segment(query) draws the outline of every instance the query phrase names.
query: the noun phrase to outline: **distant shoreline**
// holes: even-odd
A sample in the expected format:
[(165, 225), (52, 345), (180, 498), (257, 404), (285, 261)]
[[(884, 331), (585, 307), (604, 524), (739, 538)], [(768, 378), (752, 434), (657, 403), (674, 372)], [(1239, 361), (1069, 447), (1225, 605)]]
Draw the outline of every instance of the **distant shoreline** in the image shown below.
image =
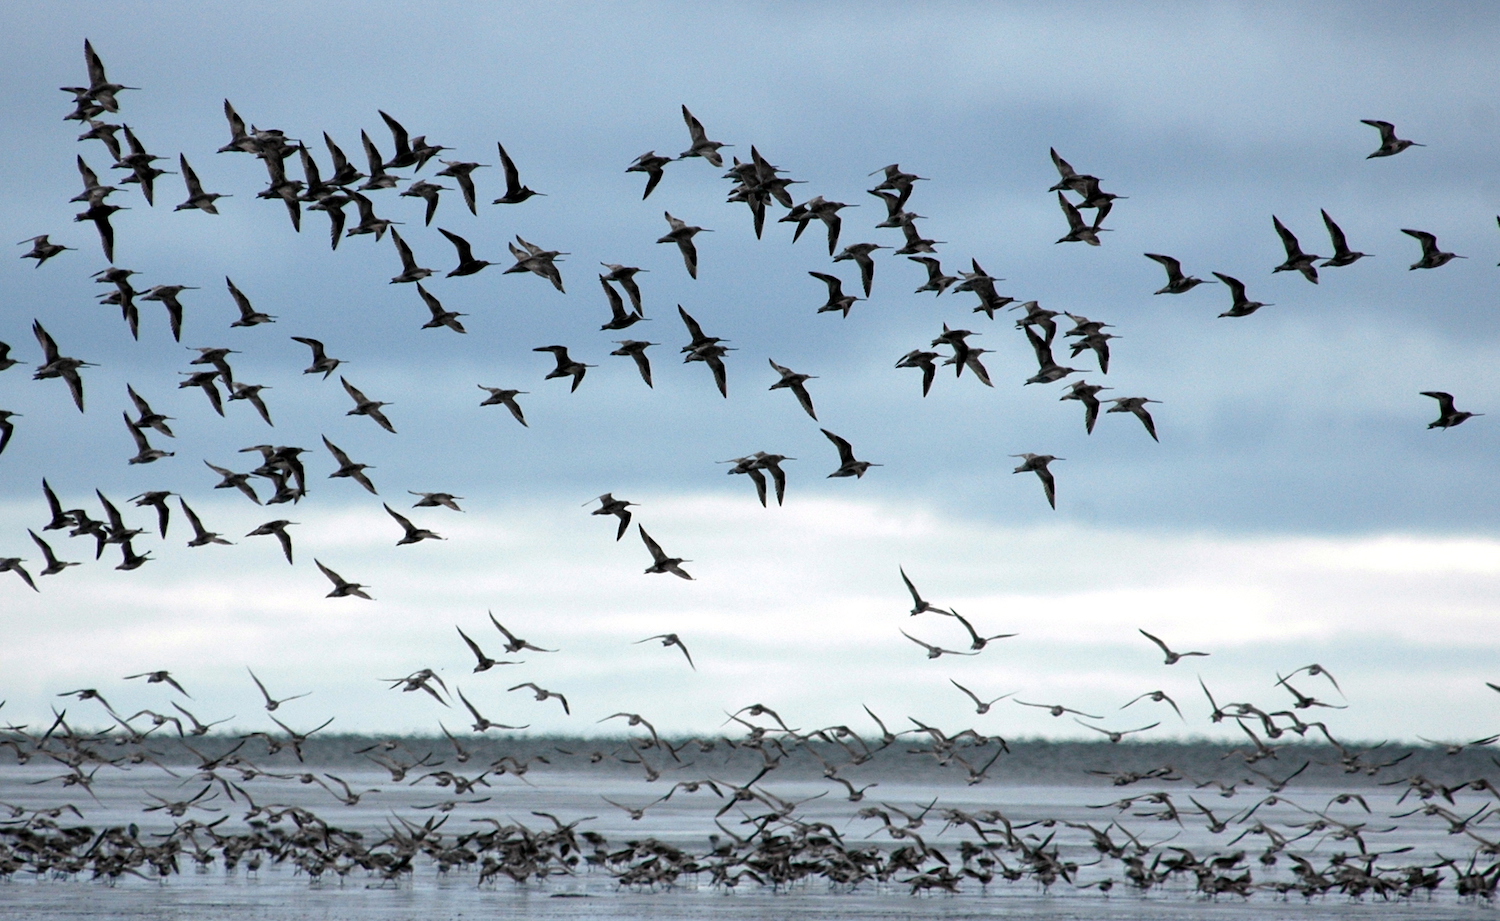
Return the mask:
[[(1345, 745), (1342, 752), (1331, 745), (1282, 740), (1271, 746), (1277, 754), (1246, 763), (1253, 746), (1217, 742), (1075, 741), (1011, 738), (981, 782), (992, 785), (1040, 783), (1054, 785), (1127, 786), (1137, 782), (1198, 784), (1231, 783), (1266, 786), (1266, 777), (1280, 779), (1308, 763), (1296, 780), (1298, 786), (1336, 787), (1368, 782), (1371, 767), (1396, 761), (1403, 776), (1421, 775), (1438, 784), (1464, 783), (1497, 767), (1489, 747), (1471, 747), (1452, 755), (1438, 745)], [(940, 784), (966, 784), (970, 775), (963, 764), (945, 758), (922, 738), (905, 735), (883, 749), (877, 737), (862, 740), (873, 754), (856, 764), (842, 745), (817, 740), (801, 741), (768, 733), (762, 740), (663, 738), (659, 748), (645, 736), (535, 736), (523, 733), (484, 735), (455, 733), (454, 738), (468, 752), (470, 764), (489, 764), (506, 757), (529, 766), (521, 771), (535, 777), (551, 771), (594, 772), (613, 776), (644, 772), (649, 764), (662, 771), (702, 769), (719, 773), (754, 772), (774, 760), (778, 778), (814, 779), (824, 774), (826, 762), (839, 764), (839, 776), (862, 779), (897, 779)], [(305, 764), (380, 767), (370, 756), (394, 753), (413, 761), (427, 754), (453, 763), (456, 745), (445, 736), (336, 734), (324, 731), (301, 743)], [(140, 746), (164, 764), (194, 764), (199, 753), (217, 758), (239, 744), (238, 755), (258, 765), (285, 767), (298, 762), (289, 744), (273, 755), (263, 734), (214, 732), (197, 738), (149, 734)], [(997, 752), (1000, 740), (992, 738), (982, 746), (963, 739), (954, 750), (964, 762), (981, 765)], [(25, 737), (5, 733), (1, 738), (27, 745)], [(123, 735), (111, 735), (103, 744), (126, 741)], [(0, 752), (0, 766), (16, 761)]]

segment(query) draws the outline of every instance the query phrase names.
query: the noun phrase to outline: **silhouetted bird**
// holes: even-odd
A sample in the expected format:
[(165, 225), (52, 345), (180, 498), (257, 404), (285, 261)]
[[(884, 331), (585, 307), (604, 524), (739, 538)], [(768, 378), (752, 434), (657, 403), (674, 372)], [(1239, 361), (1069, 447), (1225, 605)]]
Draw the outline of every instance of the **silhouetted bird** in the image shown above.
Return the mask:
[(681, 568), (680, 564), (691, 560), (667, 556), (660, 546), (642, 527), (638, 525), (638, 531), (642, 539), (653, 558), (653, 564), (645, 570), (646, 574), (670, 573), (686, 580), (690, 580), (694, 578)]
[(543, 378), (550, 379), (564, 377), (572, 377), (573, 381), (570, 392), (576, 391), (586, 373), (587, 368), (594, 367), (572, 359), (569, 355), (567, 347), (559, 345), (548, 346), (533, 348), (535, 352), (552, 352), (557, 366)]
[(1050, 455), (1040, 455), (1032, 453), (1022, 453), (1011, 457), (1021, 457), (1024, 463), (1013, 470), (1013, 474), (1028, 472), (1033, 472), (1040, 478), (1049, 506), (1055, 509), (1055, 499), (1056, 493), (1054, 476), (1047, 467), (1053, 461), (1064, 459)]
[(32, 244), (32, 248), (20, 257), (37, 260), (35, 266), (39, 268), (42, 264), (51, 258), (65, 251), (72, 250), (73, 248), (50, 242), (48, 234), (42, 234), (20, 242), (16, 245)]
[(1439, 428), (1449, 428), (1460, 424), (1470, 418), (1484, 414), (1456, 411), (1454, 403), (1454, 397), (1447, 392), (1425, 391), (1420, 394), (1437, 400), (1439, 404), (1440, 414), (1439, 418), (1428, 425), (1428, 429)]
[(718, 150), (724, 146), (732, 146), (708, 139), (702, 123), (683, 104), (682, 115), (690, 133), (691, 143), (689, 149), (679, 154), (678, 159), (684, 159), (692, 157), (701, 157), (717, 168), (724, 165)]
[(536, 195), (545, 195), (521, 184), (518, 169), (506, 151), (502, 144), (497, 144), (506, 182), (506, 190), (503, 196), (494, 200), (491, 204), (518, 204)]
[(382, 412), (382, 408), (390, 403), (370, 400), (363, 393), (348, 382), (345, 378), (341, 377), (341, 383), (348, 394), (355, 403), (355, 408), (347, 412), (346, 415), (364, 415), (370, 418), (390, 433), (395, 434), (396, 430)]
[(645, 348), (658, 344), (645, 341), (635, 340), (616, 340), (621, 347), (611, 352), (611, 356), (627, 356), (633, 359), (644, 382), (654, 389), (649, 358), (645, 353)]
[(679, 249), (690, 277), (697, 279), (698, 256), (693, 237), (699, 232), (705, 231), (705, 228), (689, 225), (673, 216), (668, 212), (663, 213), (671, 228), (669, 233), (659, 238), (656, 243), (675, 243)]
[(1315, 264), (1317, 260), (1324, 257), (1302, 252), (1297, 237), (1273, 215), (1273, 225), (1281, 239), (1286, 253), (1286, 261), (1273, 269), (1273, 273), (1285, 271), (1299, 271), (1311, 282), (1315, 284), (1319, 281)]
[(1142, 397), (1113, 398), (1114, 405), (1106, 412), (1113, 413), (1129, 412), (1135, 415), (1141, 422), (1154, 441), (1159, 441), (1153, 420), (1149, 412), (1145, 408), (1145, 404), (1159, 402)]
[(845, 439), (825, 429), (819, 429), (838, 450), (840, 462), (840, 467), (830, 474), (828, 478), (854, 477), (861, 478), (870, 467), (882, 465), (875, 463), (860, 461), (854, 457), (851, 444)]
[(1449, 252), (1441, 251), (1438, 246), (1436, 236), (1427, 232), (1403, 228), (1402, 232), (1417, 239), (1422, 247), (1422, 254), (1420, 259), (1409, 267), (1411, 270), (1422, 269), (1430, 269), (1442, 266), (1456, 258), (1468, 258)]
[(1322, 267), (1340, 267), (1349, 265), (1368, 254), (1351, 250), (1348, 245), (1344, 233), (1340, 228), (1325, 211), (1320, 211), (1334, 248), (1334, 255), (1322, 263)]
[(1183, 274), (1179, 260), (1172, 257), (1158, 254), (1146, 253), (1145, 256), (1161, 264), (1166, 270), (1168, 277), (1168, 283), (1153, 294), (1179, 294), (1187, 292), (1197, 285), (1206, 283), (1201, 279)]
[(1219, 317), (1241, 317), (1250, 315), (1260, 308), (1266, 306), (1272, 306), (1272, 304), (1249, 300), (1246, 294), (1245, 285), (1237, 279), (1218, 272), (1212, 273), (1230, 289), (1233, 300), (1230, 310), (1220, 314)]
[(1398, 138), (1395, 132), (1395, 126), (1389, 122), (1378, 120), (1361, 119), (1362, 123), (1375, 128), (1380, 132), (1381, 144), (1380, 148), (1368, 155), (1366, 159), (1391, 156), (1406, 150), (1409, 146), (1426, 146), (1412, 141)]
[(878, 249), (891, 248), (877, 244), (867, 243), (858, 243), (845, 247), (832, 261), (837, 262), (853, 259), (860, 268), (863, 290), (866, 297), (870, 297), (875, 269), (872, 253)]
[(524, 426), (528, 425), (525, 419), (521, 408), (515, 399), (516, 396), (526, 394), (527, 392), (512, 389), (496, 388), (478, 384), (479, 389), (487, 391), (491, 395), (481, 402), (480, 406), (499, 405), (505, 405), (517, 421)]
[(626, 168), (626, 172), (642, 172), (648, 174), (648, 180), (641, 200), (646, 199), (661, 181), (665, 165), (672, 162), (672, 158), (657, 155), (653, 149), (641, 155), (631, 165)]

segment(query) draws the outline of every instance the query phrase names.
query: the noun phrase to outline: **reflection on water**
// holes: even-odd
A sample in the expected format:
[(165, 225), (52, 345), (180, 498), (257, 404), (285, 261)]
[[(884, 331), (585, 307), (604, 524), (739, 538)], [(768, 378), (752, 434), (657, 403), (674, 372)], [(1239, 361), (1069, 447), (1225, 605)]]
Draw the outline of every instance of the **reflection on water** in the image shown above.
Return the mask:
[[(6, 917), (271, 918), (442, 918), (500, 911), (561, 918), (991, 915), (1057, 918), (1363, 917), (1406, 918), (1469, 915), (1484, 898), (1460, 894), (1460, 873), (1472, 870), (1467, 886), (1492, 891), (1500, 871), (1489, 828), (1496, 795), (1471, 785), (1472, 758), (1429, 761), (1399, 772), (1351, 773), (1312, 763), (1290, 786), (1273, 793), (1274, 781), (1312, 758), (1283, 756), (1259, 774), (1192, 748), (1080, 746), (1071, 771), (1017, 745), (1014, 769), (972, 785), (938, 758), (883, 756), (838, 770), (845, 786), (825, 776), (809, 747), (768, 771), (759, 751), (682, 749), (679, 755), (618, 741), (552, 745), (547, 763), (536, 759), (543, 741), (496, 759), (477, 748), (460, 764), (453, 748), (415, 739), (356, 755), (348, 740), (315, 768), (284, 753), (235, 751), (228, 740), (197, 740), (207, 766), (163, 741), (155, 749), (166, 762), (69, 767), (53, 756), (0, 770), (0, 798), (12, 811), (0, 834), (9, 881), (0, 885)], [(1086, 761), (1103, 755), (1128, 764), (1111, 777), (1084, 773)], [(578, 744), (603, 745), (613, 756), (594, 763)], [(82, 771), (91, 788), (65, 782)]]

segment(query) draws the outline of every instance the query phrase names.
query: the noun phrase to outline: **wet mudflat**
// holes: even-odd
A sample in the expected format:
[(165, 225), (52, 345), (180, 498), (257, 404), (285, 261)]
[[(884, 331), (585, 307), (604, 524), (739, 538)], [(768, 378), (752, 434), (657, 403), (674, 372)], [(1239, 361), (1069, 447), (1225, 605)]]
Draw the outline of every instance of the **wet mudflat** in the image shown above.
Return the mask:
[[(1448, 857), (1464, 868), (1477, 843), (1437, 813), (1389, 818), (1422, 805), (1400, 788), (1361, 787), (1359, 800), (1338, 803), (1339, 787), (1290, 786), (1268, 800), (1266, 790), (1238, 791), (1232, 796), (1176, 785), (989, 783), (972, 786), (910, 772), (881, 771), (858, 803), (821, 777), (793, 769), (754, 785), (765, 796), (724, 810), (744, 769), (688, 767), (649, 784), (631, 772), (554, 768), (495, 778), (465, 795), (373, 771), (342, 764), (288, 766), (235, 788), (254, 797), (254, 805), (195, 775), (191, 766), (98, 772), (92, 795), (58, 786), (56, 765), (9, 766), (0, 778), (0, 800), (25, 814), (9, 823), (10, 830), (65, 801), (77, 805), (85, 821), (67, 810), (51, 820), (60, 829), (88, 826), (78, 852), (111, 827), (148, 847), (179, 840), (174, 872), (162, 874), (149, 862), (109, 879), (82, 872), (18, 870), (0, 885), (0, 905), (6, 918), (385, 919), (521, 916), (532, 918), (955, 918), (1004, 916), (1047, 919), (1388, 918), (1490, 917), (1487, 901), (1458, 895)], [(1336, 886), (1309, 898), (1295, 889), (1305, 865), (1331, 881), (1344, 864), (1395, 880), (1401, 867), (1439, 867), (1444, 879), (1431, 896), (1365, 889), (1357, 897)], [(520, 882), (482, 861), (501, 851), (495, 840), (558, 834), (552, 815), (575, 833), (577, 848), (531, 865), (539, 870)], [(373, 853), (392, 840), (417, 842), (409, 865), (392, 871), (336, 857), (311, 866), (304, 852), (338, 853), (318, 841), (350, 835)], [(871, 876), (852, 883), (831, 879), (830, 840), (847, 852), (870, 855)], [(785, 883), (768, 880), (765, 854), (779, 843), (793, 850), (784, 866), (804, 868)], [(306, 777), (342, 779), (360, 797), (356, 805), (341, 804), (327, 787)], [(659, 800), (673, 784), (720, 776), (718, 797), (707, 785)], [(1203, 894), (1203, 877), (1242, 881), (1242, 893)], [(275, 834), (280, 845), (237, 852), (225, 842)], [(1161, 876), (1145, 890), (1129, 878), (1132, 862)], [(210, 790), (174, 818), (171, 806), (145, 812), (146, 806), (187, 802), (206, 786)], [(1048, 853), (1061, 875), (1052, 879), (1028, 853)], [(1456, 812), (1472, 813), (1479, 800), (1459, 791)], [(1216, 833), (1197, 804), (1230, 823)], [(1216, 870), (1166, 872), (1218, 859)], [(453, 858), (456, 847), (481, 855), (467, 864)], [(652, 868), (675, 862), (678, 871), (659, 874)]]

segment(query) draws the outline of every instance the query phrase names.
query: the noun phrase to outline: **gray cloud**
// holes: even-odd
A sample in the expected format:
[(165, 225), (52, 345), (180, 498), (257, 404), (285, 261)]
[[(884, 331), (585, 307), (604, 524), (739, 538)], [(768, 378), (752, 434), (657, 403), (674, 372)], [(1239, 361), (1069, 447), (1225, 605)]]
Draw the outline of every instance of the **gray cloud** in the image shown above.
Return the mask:
[[(1020, 527), (1138, 528), (1168, 534), (1494, 534), (1493, 418), (1429, 433), (1436, 406), (1418, 390), (1452, 390), (1467, 409), (1495, 414), (1497, 207), (1494, 18), (1478, 5), (1190, 6), (763, 6), (726, 10), (650, 5), (499, 7), (337, 4), (202, 8), (168, 3), (145, 13), (63, 5), (0, 12), (0, 26), (19, 39), (0, 63), (0, 118), (11, 144), (0, 227), (14, 241), (45, 231), (77, 249), (36, 270), (15, 258), (0, 266), (0, 335), (26, 364), (0, 375), (0, 405), (25, 414), (0, 464), (0, 499), (34, 509), (42, 474), (77, 505), (99, 487), (115, 498), (171, 487), (197, 505), (218, 498), (203, 460), (248, 470), (239, 449), (264, 440), (311, 447), (312, 493), (290, 516), (330, 521), (370, 505), (352, 483), (329, 480), (322, 434), (371, 465), (383, 497), (414, 489), (448, 489), (489, 510), (522, 496), (571, 513), (591, 494), (710, 495), (752, 503), (748, 486), (713, 462), (762, 448), (792, 455), (790, 502), (859, 498)], [(864, 174), (893, 160), (927, 177), (912, 199), (950, 272), (976, 258), (1014, 296), (1110, 322), (1119, 336), (1109, 377), (1112, 395), (1154, 397), (1160, 446), (1132, 418), (1106, 416), (1091, 437), (1057, 387), (1020, 386), (1035, 364), (1012, 319), (972, 314), (971, 295), (910, 294), (925, 278), (920, 266), (883, 254), (872, 297), (846, 318), (816, 314), (824, 288), (805, 273), (830, 269), (818, 227), (796, 245), (776, 222), (756, 242), (745, 206), (723, 202), (727, 184), (703, 161), (674, 162), (651, 200), (625, 165), (647, 148), (674, 155), (688, 144), (677, 107), (685, 102), (741, 158), (754, 145), (805, 183), (794, 192), (849, 201), (843, 239), (894, 243)], [(432, 279), (429, 289), (465, 317), (469, 335), (418, 329), (427, 316), (412, 287), (386, 283), (400, 268), (392, 243), (350, 238), (330, 253), (324, 216), (309, 212), (296, 236), (280, 204), (256, 200), (266, 173), (252, 156), (211, 153), (228, 139), (219, 106), (227, 95), (247, 119), (309, 141), (326, 167), (325, 130), (360, 164), (360, 129), (390, 152), (379, 108), (471, 159), (494, 165), (500, 139), (544, 198), (469, 215), (450, 191), (428, 230), (417, 201), (380, 194), (376, 210), (399, 221), (421, 264), (445, 274), (455, 257), (436, 225), (464, 235), (496, 262), (514, 234), (565, 251), (566, 296), (533, 275)], [(120, 196), (118, 263), (141, 271), (140, 282), (193, 284), (182, 346), (171, 341), (160, 307), (147, 303), (138, 344), (86, 275), (104, 266), (92, 228), (73, 223), (77, 152), (105, 173), (103, 146), (77, 143), (60, 87), (81, 80), (83, 35), (92, 37), (116, 80), (145, 88), (121, 95), (125, 118), (157, 154), (187, 153), (209, 189), (231, 193), (218, 217), (170, 210), (183, 194), (180, 177), (162, 176), (154, 209), (131, 190)], [(1066, 226), (1052, 194), (1051, 146), (1122, 195), (1101, 248), (1053, 244)], [(274, 430), (236, 403), (223, 421), (178, 382), (196, 345), (230, 345), (238, 378), (267, 385)], [(928, 343), (945, 322), (977, 330), (996, 388), (945, 371), (924, 401), (917, 373), (891, 367), (902, 353)], [(1320, 286), (1269, 270), (1283, 258), (1270, 219), (1279, 215), (1312, 251), (1328, 248), (1318, 211), (1325, 207), (1372, 259), (1324, 273)], [(1271, 306), (1246, 319), (1217, 319), (1229, 302), (1221, 285), (1153, 298), (1163, 275), (1143, 252), (1174, 253), (1194, 275), (1234, 274)], [(177, 421), (176, 458), (128, 468), (127, 382)], [(597, 330), (608, 314), (593, 274), (601, 261), (640, 264), (649, 320), (620, 335)], [(101, 365), (84, 372), (90, 412), (78, 416), (60, 382), (30, 382), (35, 317), (73, 354)], [(322, 338), (355, 384), (391, 406), (396, 437), (355, 416), (338, 382), (300, 374), (308, 354), (289, 335)], [(729, 401), (714, 392), (707, 368), (680, 363), (679, 303), (729, 344)], [(701, 225), (701, 279), (688, 280), (674, 247), (657, 245), (665, 209)], [(1035, 479), (1009, 473), (1020, 451), (1058, 454), (1059, 511), (1048, 510)], [(767, 357), (813, 375), (818, 425), (777, 391)], [(885, 464), (857, 483), (825, 478), (838, 462), (818, 424), (848, 437), (861, 457)], [(1407, 271), (1418, 250), (1402, 227), (1429, 229), (1464, 259), (1431, 273)], [(574, 395), (533, 349), (556, 341), (595, 367)], [(655, 390), (609, 348), (626, 335), (654, 340)], [(226, 274), (278, 323), (232, 331)], [(131, 585), (203, 578), (209, 565), (175, 551)], [(479, 383), (520, 389), (530, 428), (480, 403)], [(1429, 146), (1376, 161), (1373, 116)], [(0, 533), (0, 555), (29, 554), (34, 513)], [(48, 604), (75, 609), (88, 594), (48, 583)], [(483, 203), (500, 194), (495, 168), (477, 173)]]

